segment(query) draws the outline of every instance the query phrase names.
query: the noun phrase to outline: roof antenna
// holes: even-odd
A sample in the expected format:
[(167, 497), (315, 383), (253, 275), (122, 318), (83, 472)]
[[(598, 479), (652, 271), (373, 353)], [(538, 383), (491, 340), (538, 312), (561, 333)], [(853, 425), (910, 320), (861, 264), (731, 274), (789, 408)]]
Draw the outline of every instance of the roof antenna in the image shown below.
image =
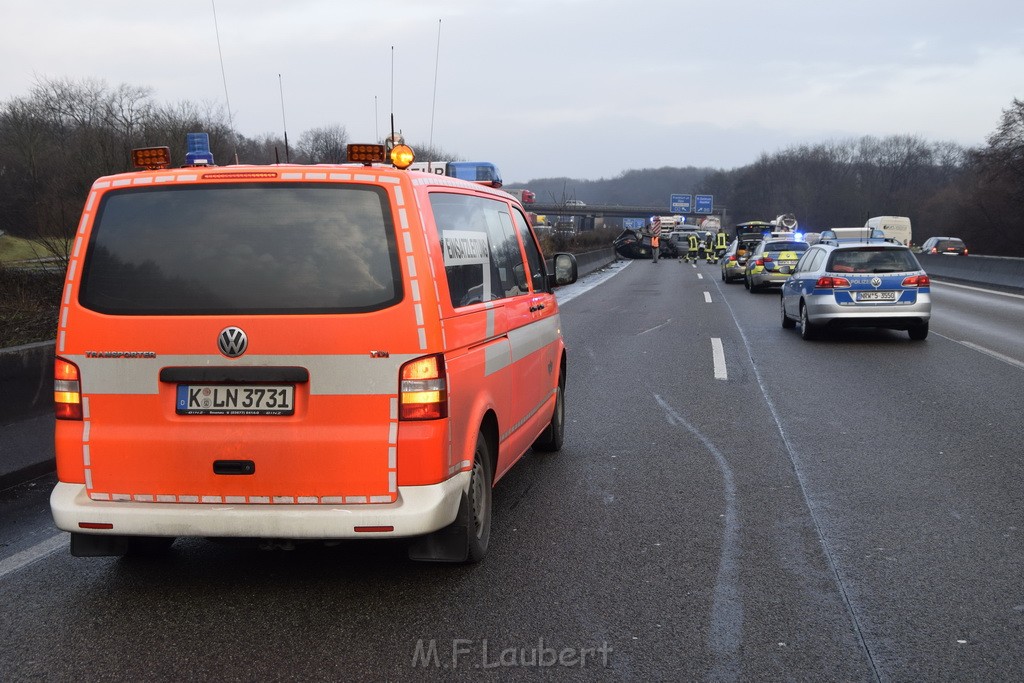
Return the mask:
[(290, 163), (290, 157), (287, 132), (283, 91), (283, 82), (281, 74), (279, 72), (279, 82), (282, 116), (282, 122), (283, 128), (286, 159), (286, 163)]
[(394, 115), (394, 46), (391, 46), (391, 93), (390, 116), (391, 131), (390, 146), (394, 145), (395, 138)]
[(441, 19), (438, 20), (438, 35), (435, 62), (435, 73), (434, 86), (431, 117), (430, 134), (428, 147), (432, 152), (433, 148), (433, 139), (434, 119), (436, 108), (437, 80), (438, 74), (441, 27)]
[(232, 142), (234, 151), (235, 165), (240, 163), (238, 158), (237, 145), (235, 142), (235, 133), (229, 98), (220, 40), (215, 4), (215, 0), (211, 0), (211, 4), (213, 11), (218, 50), (226, 103), (229, 122), (229, 126), (231, 129)]

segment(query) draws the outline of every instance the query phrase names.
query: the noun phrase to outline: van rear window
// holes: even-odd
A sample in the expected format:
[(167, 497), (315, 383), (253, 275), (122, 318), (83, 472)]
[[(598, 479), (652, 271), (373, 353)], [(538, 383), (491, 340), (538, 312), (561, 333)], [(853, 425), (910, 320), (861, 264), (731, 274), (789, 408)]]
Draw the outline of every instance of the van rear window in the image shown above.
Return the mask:
[(129, 315), (162, 314), (202, 315), (225, 314), (340, 313), (376, 310), (396, 303), (403, 295), (393, 224), (385, 189), (359, 184), (248, 183), (129, 189), (108, 193), (97, 211), (78, 298), (83, 306), (102, 313)]

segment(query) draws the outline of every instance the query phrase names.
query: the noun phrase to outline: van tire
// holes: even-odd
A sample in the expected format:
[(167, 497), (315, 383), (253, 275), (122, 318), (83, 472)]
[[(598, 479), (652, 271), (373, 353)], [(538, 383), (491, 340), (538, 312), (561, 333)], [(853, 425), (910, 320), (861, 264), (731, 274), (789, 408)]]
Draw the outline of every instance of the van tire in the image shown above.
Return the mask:
[(491, 523), (493, 476), (491, 472), (492, 457), (489, 444), (483, 433), (478, 434), (470, 482), (466, 500), (467, 504), (468, 519), (466, 524), (468, 553), (466, 563), (476, 563), (483, 559), (488, 549)]
[(533, 448), (538, 451), (545, 452), (556, 452), (561, 449), (564, 441), (565, 424), (564, 405), (564, 377), (560, 377), (560, 381), (556, 389), (556, 401), (551, 421), (534, 443)]
[(448, 525), (436, 531), (414, 539), (408, 547), (408, 555), (411, 560), (418, 561), (456, 563), (476, 563), (483, 559), (488, 549), (491, 522), (493, 477), (492, 472), (493, 464), (490, 445), (483, 433), (478, 433), (469, 487), (462, 495), (455, 519)]

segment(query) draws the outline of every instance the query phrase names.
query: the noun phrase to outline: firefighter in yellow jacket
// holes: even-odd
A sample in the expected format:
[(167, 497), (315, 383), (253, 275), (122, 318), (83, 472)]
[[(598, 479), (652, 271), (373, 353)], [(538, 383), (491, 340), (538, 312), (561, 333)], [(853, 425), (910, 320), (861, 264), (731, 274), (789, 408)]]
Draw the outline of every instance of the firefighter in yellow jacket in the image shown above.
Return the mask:
[(685, 260), (687, 262), (691, 262), (695, 268), (698, 257), (698, 252), (700, 244), (699, 236), (694, 232), (690, 232), (687, 236), (687, 250)]

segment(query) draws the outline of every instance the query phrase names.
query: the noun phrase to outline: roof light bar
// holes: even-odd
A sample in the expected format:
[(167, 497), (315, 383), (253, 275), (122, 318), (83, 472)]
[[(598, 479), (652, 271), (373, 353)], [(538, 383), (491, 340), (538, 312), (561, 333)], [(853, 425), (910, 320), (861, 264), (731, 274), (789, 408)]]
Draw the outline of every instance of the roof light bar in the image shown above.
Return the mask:
[(170, 165), (170, 152), (169, 147), (165, 147), (137, 148), (132, 150), (131, 154), (132, 162), (135, 167), (150, 170), (167, 169)]

